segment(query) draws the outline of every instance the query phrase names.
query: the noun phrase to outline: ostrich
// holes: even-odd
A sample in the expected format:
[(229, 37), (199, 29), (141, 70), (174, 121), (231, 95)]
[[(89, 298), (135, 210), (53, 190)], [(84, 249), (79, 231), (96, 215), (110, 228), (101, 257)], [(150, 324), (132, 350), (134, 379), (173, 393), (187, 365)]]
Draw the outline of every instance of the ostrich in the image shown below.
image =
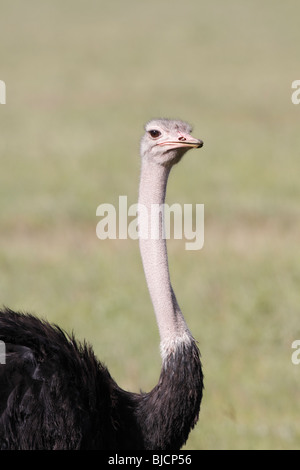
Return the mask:
[(37, 449), (127, 449), (178, 450), (183, 446), (198, 419), (203, 388), (203, 377), (198, 347), (186, 324), (178, 304), (170, 281), (167, 257), (166, 242), (162, 234), (162, 218), (155, 221), (160, 230), (160, 235), (154, 239), (147, 235), (148, 219), (152, 204), (164, 204), (168, 176), (172, 166), (179, 161), (189, 149), (202, 147), (203, 142), (190, 136), (192, 128), (184, 121), (161, 119), (147, 122), (141, 142), (141, 168), (139, 192), (139, 204), (148, 210), (140, 211), (139, 220), (140, 249), (145, 275), (159, 330), (162, 365), (158, 384), (148, 393), (131, 393), (120, 388), (113, 379), (105, 366), (97, 360), (91, 347), (86, 342), (80, 343), (57, 326), (41, 320), (30, 314), (18, 313), (6, 308), (0, 311), (0, 340), (4, 342), (6, 350), (6, 364), (0, 364), (0, 449), (16, 450)]

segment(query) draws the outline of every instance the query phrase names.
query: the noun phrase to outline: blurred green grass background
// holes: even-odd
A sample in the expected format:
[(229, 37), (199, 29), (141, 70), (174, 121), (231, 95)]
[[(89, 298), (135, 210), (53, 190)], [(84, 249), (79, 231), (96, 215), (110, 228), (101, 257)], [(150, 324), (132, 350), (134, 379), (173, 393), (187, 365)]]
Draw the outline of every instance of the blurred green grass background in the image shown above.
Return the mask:
[(299, 78), (299, 2), (291, 0), (240, 1), (154, 0), (150, 3), (136, 0), (106, 2), (93, 0), (37, 1), (1, 1), (0, 34), (0, 79), (6, 82), (8, 104), (0, 106), (0, 303), (15, 309), (31, 311), (87, 339), (121, 386), (132, 391), (149, 390), (157, 381), (160, 367), (159, 338), (142, 270), (137, 242), (130, 240), (98, 240), (96, 236), (96, 207), (103, 202), (117, 204), (119, 195), (128, 195), (128, 204), (136, 202), (139, 171), (139, 142), (145, 122), (153, 117), (171, 117), (185, 119), (194, 125), (194, 135), (205, 141), (203, 150), (190, 152), (172, 174), (169, 182), (167, 203), (205, 203), (205, 245), (201, 251), (184, 251), (184, 241), (169, 241), (171, 277), (178, 300), (202, 352), (205, 377), (205, 392), (199, 421), (184, 449), (299, 449), (300, 436), (299, 411), (300, 368), (291, 363), (291, 341), (300, 338), (300, 252), (299, 243), (300, 107), (291, 103), (291, 82)]

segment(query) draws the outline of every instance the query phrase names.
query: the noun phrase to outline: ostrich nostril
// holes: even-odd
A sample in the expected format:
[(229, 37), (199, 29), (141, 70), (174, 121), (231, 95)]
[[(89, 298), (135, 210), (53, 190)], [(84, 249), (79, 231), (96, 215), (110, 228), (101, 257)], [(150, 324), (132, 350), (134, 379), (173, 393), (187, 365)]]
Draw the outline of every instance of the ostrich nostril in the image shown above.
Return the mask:
[(181, 136), (177, 139), (181, 141), (186, 141), (186, 138), (183, 136)]

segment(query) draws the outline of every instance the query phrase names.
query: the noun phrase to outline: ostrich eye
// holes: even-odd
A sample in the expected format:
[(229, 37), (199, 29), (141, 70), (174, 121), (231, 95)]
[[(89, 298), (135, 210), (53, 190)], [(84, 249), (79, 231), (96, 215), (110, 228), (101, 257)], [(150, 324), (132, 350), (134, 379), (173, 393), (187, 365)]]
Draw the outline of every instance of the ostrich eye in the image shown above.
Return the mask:
[(155, 129), (151, 130), (150, 129), (149, 133), (152, 138), (158, 138), (161, 134), (161, 132)]

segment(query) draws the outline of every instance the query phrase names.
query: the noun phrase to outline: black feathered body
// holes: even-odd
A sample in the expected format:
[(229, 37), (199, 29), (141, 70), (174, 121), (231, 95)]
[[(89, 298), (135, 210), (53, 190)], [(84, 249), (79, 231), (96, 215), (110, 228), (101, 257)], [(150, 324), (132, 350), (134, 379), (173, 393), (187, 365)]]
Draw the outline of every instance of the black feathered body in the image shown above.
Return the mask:
[(158, 385), (149, 393), (134, 394), (122, 390), (111, 377), (106, 367), (97, 360), (91, 348), (86, 344), (77, 343), (73, 336), (69, 336), (59, 328), (30, 315), (17, 313), (7, 309), (0, 312), (0, 340), (5, 343), (6, 355), (6, 364), (0, 364), (0, 449), (134, 449), (177, 450), (184, 444), (191, 429), (197, 421), (202, 394), (203, 380), (199, 352), (194, 342), (190, 347), (183, 346), (164, 361)]

